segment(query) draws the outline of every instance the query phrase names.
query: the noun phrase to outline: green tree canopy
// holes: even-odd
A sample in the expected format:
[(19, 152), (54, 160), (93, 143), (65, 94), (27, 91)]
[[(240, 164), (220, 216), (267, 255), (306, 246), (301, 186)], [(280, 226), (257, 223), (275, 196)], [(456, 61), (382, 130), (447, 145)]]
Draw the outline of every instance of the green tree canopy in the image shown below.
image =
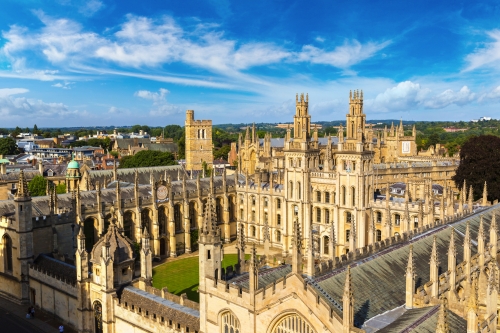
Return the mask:
[(15, 139), (11, 137), (6, 137), (8, 138), (1, 138), (0, 141), (0, 155), (12, 155), (20, 153), (15, 140)]
[(66, 185), (65, 183), (61, 183), (56, 186), (56, 193), (58, 194), (62, 194), (66, 193)]
[(167, 152), (153, 151), (145, 150), (139, 152), (132, 156), (126, 156), (121, 159), (119, 167), (122, 168), (148, 167), (155, 166), (162, 166), (173, 165), (177, 164), (172, 153)]
[(28, 184), (28, 188), (31, 196), (41, 196), (46, 195), (46, 188), (47, 182), (43, 176), (39, 175), (36, 175)]
[(453, 179), (458, 188), (462, 188), (465, 179), (468, 188), (472, 184), (474, 199), (476, 200), (482, 197), (484, 183), (486, 180), (488, 187), (488, 200), (492, 201), (500, 198), (500, 138), (492, 135), (482, 135), (477, 137), (473, 137), (463, 144), (460, 154), (460, 164)]

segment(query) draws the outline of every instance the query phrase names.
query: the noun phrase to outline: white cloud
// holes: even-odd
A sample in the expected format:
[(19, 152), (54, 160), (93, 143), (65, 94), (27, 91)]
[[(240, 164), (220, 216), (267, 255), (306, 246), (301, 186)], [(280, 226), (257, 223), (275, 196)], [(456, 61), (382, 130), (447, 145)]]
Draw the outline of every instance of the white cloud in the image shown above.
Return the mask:
[(6, 98), (6, 97), (18, 94), (23, 94), (29, 92), (29, 90), (24, 88), (0, 88), (0, 98)]
[(380, 43), (375, 43), (371, 42), (363, 44), (356, 40), (347, 41), (342, 45), (337, 47), (332, 51), (326, 51), (311, 45), (305, 45), (297, 56), (297, 60), (309, 62), (315, 64), (329, 65), (340, 68), (347, 68), (373, 56), (377, 52), (389, 45), (392, 42), (388, 41)]
[(493, 30), (486, 33), (491, 39), (492, 41), (485, 43), (483, 47), (478, 48), (472, 53), (466, 56), (465, 60), (469, 63), (465, 70), (470, 71), (482, 67), (500, 67), (500, 30)]
[[(84, 29), (81, 24), (70, 19), (49, 17), (39, 10), (35, 13), (45, 26), (36, 31), (13, 25), (1, 35), (7, 41), (1, 50), (13, 64), (17, 62), (18, 71), (24, 69), (25, 59), (33, 53), (42, 53), (48, 61), (54, 65), (72, 68), (92, 67), (97, 59), (101, 65), (103, 60), (129, 68), (139, 68), (150, 67), (155, 68), (177, 62), (223, 75), (228, 78), (250, 82), (258, 79), (241, 72), (253, 67), (269, 65), (286, 61), (290, 63), (303, 62), (328, 65), (344, 69), (348, 68), (375, 55), (378, 51), (389, 45), (389, 41), (379, 43), (375, 42), (362, 43), (356, 40), (348, 41), (330, 51), (310, 45), (304, 45), (299, 52), (293, 50), (293, 45), (288, 49), (277, 44), (256, 41), (242, 42), (227, 38), (218, 25), (200, 24), (193, 27), (182, 27), (172, 18), (167, 16), (157, 19), (128, 15), (125, 22), (118, 27), (111, 27), (105, 31), (117, 31), (113, 34), (98, 34)], [(89, 1), (96, 8), (100, 1)]]
[(178, 107), (167, 103), (166, 96), (169, 92), (167, 89), (161, 88), (160, 87), (159, 92), (153, 92), (145, 90), (141, 90), (137, 91), (134, 95), (141, 98), (153, 101), (153, 107), (150, 111), (150, 115), (155, 116), (166, 116), (176, 114), (181, 112), (181, 109)]
[(371, 105), (375, 110), (382, 111), (388, 111), (405, 110), (416, 107), (421, 104), (430, 92), (430, 89), (425, 89), (420, 86), (420, 84), (409, 81), (405, 81), (397, 84), (397, 86), (386, 89), (384, 92), (377, 95), (374, 100), (368, 101), (368, 105)]
[(109, 114), (117, 115), (120, 114), (124, 115), (125, 114), (130, 114), (130, 111), (128, 109), (124, 109), (113, 106), (111, 106), (108, 111)]
[(7, 119), (12, 118), (21, 118), (30, 117), (30, 119), (42, 119), (46, 121), (53, 119), (61, 120), (61, 118), (77, 116), (87, 117), (90, 115), (85, 111), (81, 112), (76, 110), (70, 110), (67, 106), (62, 103), (47, 103), (41, 100), (32, 99), (24, 97), (14, 97), (15, 94), (20, 94), (28, 92), (28, 89), (16, 88), (10, 89), (0, 89), (0, 116)]
[(104, 3), (102, 1), (96, 0), (88, 0), (83, 2), (85, 3), (79, 8), (79, 12), (84, 15), (87, 16), (92, 16), (104, 7)]
[(71, 85), (75, 83), (73, 82), (68, 82), (66, 81), (62, 83), (60, 82), (53, 84), (52, 87), (54, 87), (68, 90), (71, 89)]
[(442, 92), (437, 94), (429, 88), (423, 88), (420, 84), (409, 81), (398, 83), (395, 87), (387, 88), (384, 92), (379, 94), (373, 99), (366, 101), (367, 106), (372, 108), (377, 111), (381, 112), (396, 111), (404, 111), (421, 108), (432, 109), (441, 109), (454, 104), (458, 106), (463, 106), (477, 100), (477, 94), (472, 92), (467, 86), (463, 86), (460, 90), (456, 91), (451, 89), (447, 89)]
[(461, 106), (468, 104), (476, 100), (476, 94), (470, 91), (470, 90), (467, 86), (463, 86), (460, 90), (456, 92), (450, 89), (448, 89), (441, 93), (426, 101), (425, 101), (424, 105), (428, 108), (435, 109), (440, 109), (448, 106), (452, 104), (456, 105)]

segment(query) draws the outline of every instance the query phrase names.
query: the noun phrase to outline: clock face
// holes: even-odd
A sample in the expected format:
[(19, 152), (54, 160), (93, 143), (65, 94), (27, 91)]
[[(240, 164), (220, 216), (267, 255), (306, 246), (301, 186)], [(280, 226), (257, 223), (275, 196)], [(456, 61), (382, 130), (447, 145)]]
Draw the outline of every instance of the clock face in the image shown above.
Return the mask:
[(157, 196), (158, 200), (165, 200), (167, 198), (168, 194), (167, 188), (163, 185), (162, 185), (158, 187), (157, 192)]

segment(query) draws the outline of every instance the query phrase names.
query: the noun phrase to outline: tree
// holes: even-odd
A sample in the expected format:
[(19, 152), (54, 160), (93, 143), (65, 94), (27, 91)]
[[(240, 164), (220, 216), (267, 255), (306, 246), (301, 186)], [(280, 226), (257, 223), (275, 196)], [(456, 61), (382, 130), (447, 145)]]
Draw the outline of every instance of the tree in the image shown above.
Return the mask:
[(8, 138), (1, 138), (0, 141), (0, 155), (14, 155), (19, 153), (19, 150), (16, 143), (15, 139), (11, 137), (6, 137)]
[(166, 152), (143, 150), (132, 156), (126, 156), (121, 159), (119, 167), (122, 168), (148, 167), (155, 166), (165, 166), (177, 164), (172, 153)]
[(56, 193), (58, 194), (62, 194), (66, 193), (66, 185), (65, 183), (61, 183), (56, 186)]
[(35, 124), (33, 128), (33, 135), (37, 135), (39, 134), (39, 130), (36, 124)]
[(465, 179), (467, 186), (473, 185), (473, 191), (474, 201), (482, 197), (484, 183), (486, 180), (488, 187), (488, 200), (492, 201), (500, 198), (500, 138), (492, 135), (482, 135), (480, 136), (471, 138), (463, 144), (460, 153), (460, 164), (457, 169), (453, 180), (458, 188), (462, 188)]
[(39, 175), (36, 175), (28, 184), (28, 188), (31, 196), (41, 196), (46, 195), (46, 188), (47, 182), (43, 176)]

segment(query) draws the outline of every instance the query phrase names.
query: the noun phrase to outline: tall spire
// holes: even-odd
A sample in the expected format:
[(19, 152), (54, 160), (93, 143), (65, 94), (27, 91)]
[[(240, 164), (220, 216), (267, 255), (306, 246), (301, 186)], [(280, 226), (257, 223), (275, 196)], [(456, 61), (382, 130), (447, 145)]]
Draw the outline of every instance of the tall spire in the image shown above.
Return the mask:
[(485, 180), (483, 191), (482, 202), (482, 206), (486, 206), (488, 205), (487, 194), (488, 196), (487, 187), (487, 183)]
[(255, 243), (252, 244), (249, 272), (249, 288), (251, 292), (253, 292), (259, 288), (258, 273), (258, 266), (257, 253)]
[(469, 213), (471, 213), (473, 208), (473, 189), (472, 185), (470, 185), (468, 199), (468, 207)]
[(246, 269), (244, 269), (245, 261), (245, 250), (246, 246), (245, 235), (244, 233), (245, 227), (243, 222), (240, 222), (239, 224), (237, 236), (237, 242), (236, 246), (238, 251), (238, 260), (240, 273)]
[(407, 266), (406, 273), (406, 299), (405, 306), (408, 310), (409, 309), (413, 308), (413, 300), (415, 289), (415, 275), (416, 277), (413, 256), (413, 245), (410, 245), (410, 247)]
[(478, 233), (477, 238), (477, 250), (479, 257), (479, 263), (480, 267), (484, 267), (485, 261), (485, 245), (486, 241), (484, 231), (484, 224), (483, 220), (484, 216), (482, 213), (480, 216), (480, 220)]
[(292, 244), (292, 272), (296, 274), (301, 274), (302, 272), (302, 256), (301, 252), (302, 248), (302, 239), (300, 226), (298, 220), (294, 221), (293, 237)]
[(490, 245), (490, 254), (493, 259), (496, 259), (497, 253), (497, 243), (498, 239), (497, 234), (496, 215), (495, 211), (492, 211), (491, 223), (490, 228), (490, 237), (489, 241)]
[(463, 260), (466, 262), (465, 267), (465, 275), (468, 281), (470, 281), (471, 273), (471, 244), (470, 227), (470, 223), (468, 220), (466, 223), (466, 229), (464, 237), (463, 254)]
[(471, 289), (466, 311), (467, 321), (467, 333), (479, 333), (478, 326), (478, 301), (477, 278), (474, 278), (472, 282)]
[(214, 199), (211, 192), (208, 193), (207, 201), (203, 218), (202, 234), (208, 236), (215, 236), (220, 235), (220, 231), (217, 225), (217, 218)]
[(450, 287), (451, 285), (450, 290), (455, 290), (456, 280), (456, 255), (455, 234), (455, 230), (456, 229), (452, 228), (450, 237), (450, 241), (448, 251), (448, 269), (450, 272), (449, 281)]
[(350, 266), (347, 267), (343, 296), (343, 333), (349, 333), (351, 328), (354, 323), (354, 301), (351, 284), (351, 273)]
[(28, 188), (26, 179), (24, 175), (24, 171), (22, 170), (21, 169), (19, 176), (16, 195), (15, 194), (15, 199), (19, 200), (20, 199), (31, 199)]
[(430, 279), (433, 284), (432, 283), (431, 296), (434, 297), (438, 297), (439, 291), (439, 262), (437, 250), (437, 238), (435, 235), (433, 238), (432, 251), (431, 250), (430, 264)]

